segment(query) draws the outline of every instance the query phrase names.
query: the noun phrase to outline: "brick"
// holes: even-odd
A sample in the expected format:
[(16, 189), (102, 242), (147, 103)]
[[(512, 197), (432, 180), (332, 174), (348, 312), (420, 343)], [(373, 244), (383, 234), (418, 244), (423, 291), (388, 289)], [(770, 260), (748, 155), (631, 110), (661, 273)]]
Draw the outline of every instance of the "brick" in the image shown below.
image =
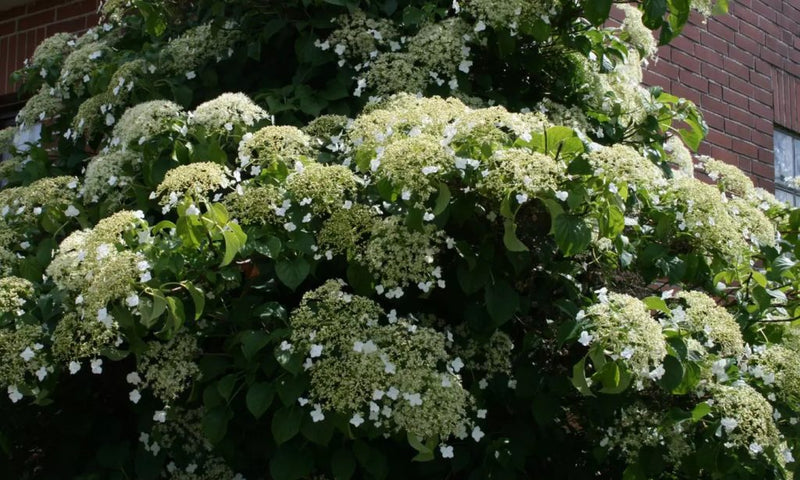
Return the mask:
[(723, 161), (727, 163), (734, 163), (737, 157), (731, 150), (727, 148), (723, 148), (713, 145), (712, 144), (710, 151), (710, 156), (716, 159)]
[(85, 27), (83, 28), (87, 29), (95, 26), (99, 24), (99, 15), (95, 12), (84, 16), (85, 22)]
[(672, 85), (670, 92), (674, 95), (684, 98), (693, 102), (696, 104), (700, 104), (701, 94), (695, 90), (680, 84), (680, 81)]
[(751, 6), (754, 12), (764, 18), (773, 22), (775, 21), (777, 15), (774, 7), (770, 6), (763, 2), (758, 0), (753, 0)]
[(747, 80), (749, 79), (749, 69), (743, 65), (727, 57), (724, 61), (724, 68), (727, 72), (737, 76), (742, 79)]
[(46, 26), (46, 35), (50, 36), (56, 33), (63, 32), (71, 33), (72, 32), (77, 32), (85, 28), (85, 22), (84, 18), (80, 17), (74, 19), (57, 22)]
[(754, 93), (754, 99), (759, 102), (766, 105), (772, 107), (773, 103), (773, 93), (768, 91), (757, 89)]
[(772, 148), (774, 139), (773, 141), (773, 135), (760, 132), (754, 132), (752, 135), (752, 139), (753, 143), (760, 147), (767, 148)]
[(749, 80), (751, 84), (755, 87), (767, 90), (771, 90), (772, 86), (772, 82), (771, 77), (765, 74), (759, 72), (755, 70), (751, 70), (749, 73)]
[(729, 57), (737, 62), (750, 69), (754, 67), (757, 54), (753, 54), (753, 53), (743, 49), (732, 46), (729, 52)]
[(755, 89), (749, 81), (745, 81), (740, 79), (736, 77), (730, 77), (730, 88), (737, 92), (742, 94), (748, 97), (752, 97), (754, 93)]
[(683, 52), (676, 50), (672, 50), (672, 56), (671, 61), (675, 63), (679, 67), (686, 69), (692, 72), (700, 72), (700, 66), (701, 64), (699, 60)]
[(730, 120), (726, 119), (724, 122), (724, 130), (726, 134), (730, 134), (735, 139), (744, 140), (748, 142), (748, 144), (751, 139), (751, 129), (749, 126)]
[[(772, 164), (768, 164), (761, 162), (753, 162), (752, 172), (756, 175), (767, 178), (774, 178), (774, 167)], [(770, 154), (771, 157), (771, 151)]]
[(97, 8), (97, 2), (94, 0), (83, 0), (70, 3), (58, 8), (56, 12), (56, 20), (62, 20), (80, 16), (84, 16), (88, 14), (96, 12)]
[(730, 136), (716, 130), (710, 130), (708, 134), (705, 139), (705, 141), (717, 146), (730, 150), (732, 145), (732, 141)]
[(28, 4), (26, 10), (27, 13), (35, 13), (44, 10), (53, 8), (64, 4), (69, 2), (71, 0), (40, 0)]
[(647, 71), (654, 73), (656, 73), (669, 78), (677, 78), (679, 70), (679, 68), (673, 64), (668, 61), (661, 59), (657, 62), (652, 63), (648, 66)]
[(730, 77), (727, 72), (708, 63), (704, 63), (701, 67), (701, 72), (703, 77), (710, 81), (723, 86), (728, 86)]
[(757, 133), (767, 133), (771, 135), (773, 131), (773, 122), (771, 116), (769, 117), (754, 116), (751, 122), (753, 130), (753, 136)]
[(723, 99), (733, 105), (738, 106), (742, 108), (746, 108), (748, 103), (748, 98), (745, 96), (729, 88), (723, 88)]
[[(8, 86), (9, 79), (5, 69), (4, 70), (4, 65), (0, 64), (0, 71), (4, 72), (0, 77), (0, 95), (10, 93), (10, 89)], [(7, 58), (8, 54), (10, 38), (0, 38), (0, 58)]]
[(704, 96), (702, 100), (702, 107), (704, 111), (709, 111), (714, 112), (724, 117), (729, 117), (729, 104), (718, 99), (710, 96)]
[(725, 118), (718, 114), (714, 112), (708, 111), (703, 112), (704, 119), (710, 128), (718, 130), (722, 132), (725, 131)]
[(732, 43), (734, 40), (735, 32), (736, 31), (715, 20), (720, 17), (714, 17), (708, 20), (707, 31), (723, 41)]
[(710, 83), (709, 86), (709, 95), (715, 98), (722, 98), (722, 91), (723, 87), (720, 85), (712, 83)]
[(0, 37), (6, 36), (11, 34), (16, 31), (16, 19), (11, 19), (6, 21), (0, 22)]
[(755, 55), (758, 55), (760, 46), (759, 42), (740, 33), (736, 33), (735, 36), (734, 44), (738, 47), (742, 49)]
[(53, 22), (55, 19), (55, 9), (49, 9), (19, 18), (18, 23), (18, 31), (25, 31), (34, 28)]
[(725, 54), (719, 52), (711, 48), (701, 45), (694, 45), (694, 56), (703, 63), (701, 67), (710, 64), (721, 68), (724, 64), (723, 59)]
[(749, 128), (753, 126), (754, 117), (748, 110), (734, 106), (730, 106), (728, 116), (726, 117), (745, 126)]
[(753, 114), (761, 118), (769, 119), (771, 121), (773, 117), (773, 109), (769, 106), (763, 104), (752, 99), (749, 99), (748, 104), (748, 110)]
[(756, 158), (758, 154), (758, 148), (753, 144), (748, 141), (744, 141), (733, 137), (732, 142), (732, 148), (733, 152), (740, 153), (748, 156), (751, 158)]
[(690, 72), (683, 70), (679, 72), (679, 79), (680, 83), (696, 90), (699, 92), (708, 93), (709, 81), (702, 76), (690, 73)]
[(703, 31), (701, 34), (701, 39), (698, 45), (695, 45), (695, 48), (701, 46), (709, 48), (723, 55), (727, 55), (729, 48), (729, 42), (717, 36), (711, 34), (707, 32)]

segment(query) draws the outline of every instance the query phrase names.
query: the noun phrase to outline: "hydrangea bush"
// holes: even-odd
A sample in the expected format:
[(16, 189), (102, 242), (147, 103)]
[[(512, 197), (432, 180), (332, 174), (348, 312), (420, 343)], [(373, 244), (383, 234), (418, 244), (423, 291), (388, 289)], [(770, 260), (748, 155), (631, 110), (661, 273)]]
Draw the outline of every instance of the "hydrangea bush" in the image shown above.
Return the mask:
[[(14, 478), (150, 479), (545, 478), (792, 478), (800, 436), (800, 279), (800, 214), (753, 184), (740, 170), (707, 157), (692, 158), (706, 128), (692, 103), (641, 85), (641, 66), (679, 32), (693, 9), (705, 15), (726, 10), (725, 2), (649, 0), (621, 7), (625, 19), (609, 27), (611, 0), (325, 1), (111, 0), (102, 7), (102, 24), (79, 36), (60, 34), (44, 41), (16, 78), (29, 99), (16, 126), (0, 132), (0, 149), (9, 153), (0, 174), (0, 385), (8, 397), (0, 402), (0, 469)], [(39, 141), (20, 144), (27, 129), (39, 123)]]

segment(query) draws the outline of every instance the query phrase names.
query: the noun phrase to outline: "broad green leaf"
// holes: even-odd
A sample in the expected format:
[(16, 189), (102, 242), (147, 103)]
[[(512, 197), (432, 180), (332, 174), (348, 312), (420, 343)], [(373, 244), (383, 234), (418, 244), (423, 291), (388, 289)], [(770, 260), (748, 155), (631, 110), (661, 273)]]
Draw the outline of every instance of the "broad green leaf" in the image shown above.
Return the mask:
[(510, 283), (504, 280), (498, 280), (492, 285), (488, 285), (485, 289), (485, 300), (487, 309), (495, 325), (499, 326), (511, 319), (518, 309), (520, 301), (519, 295)]
[(272, 403), (275, 394), (275, 390), (271, 383), (263, 382), (258, 382), (250, 386), (246, 398), (246, 405), (251, 414), (257, 419), (261, 418)]
[(700, 420), (704, 417), (711, 412), (711, 406), (705, 402), (701, 402), (695, 406), (691, 413), (692, 422), (696, 422)]
[(655, 310), (671, 315), (671, 311), (664, 300), (660, 297), (656, 296), (650, 296), (643, 299), (642, 300), (644, 304), (649, 308), (647, 309)]
[(342, 448), (333, 453), (331, 457), (331, 470), (335, 480), (349, 480), (354, 475), (356, 468), (356, 460), (352, 453), (348, 450)]
[(229, 413), (226, 406), (219, 406), (208, 411), (202, 420), (202, 426), (204, 434), (209, 441), (213, 444), (219, 443), (226, 435), (229, 421)]
[(504, 232), (503, 241), (505, 246), (509, 251), (516, 252), (529, 251), (528, 247), (523, 244), (516, 235), (517, 224), (512, 220), (507, 218), (504, 221)]
[(445, 211), (450, 201), (451, 197), (451, 193), (448, 187), (445, 183), (439, 183), (438, 195), (436, 201), (433, 211), (434, 215), (438, 215)]
[(298, 480), (306, 477), (311, 473), (314, 468), (313, 456), (293, 445), (281, 445), (270, 458), (269, 470), (272, 480)]
[(245, 357), (249, 360), (255, 357), (258, 352), (269, 343), (271, 338), (269, 334), (264, 331), (258, 330), (244, 331), (241, 336), (242, 350)]
[(295, 257), (297, 258), (282, 260), (276, 263), (275, 269), (279, 280), (292, 290), (294, 290), (303, 282), (310, 272), (310, 264), (302, 257)]
[(475, 267), (470, 269), (465, 262), (459, 263), (456, 273), (459, 284), (464, 292), (469, 295), (478, 292), (487, 283), (490, 278), (490, 262), (480, 261), (475, 262)]
[(230, 401), (232, 395), (238, 379), (236, 374), (229, 374), (222, 378), (217, 382), (217, 389), (221, 397), (228, 402)]
[(359, 440), (354, 443), (353, 448), (357, 459), (364, 469), (376, 479), (381, 480), (387, 477), (388, 473), (388, 464), (386, 456), (381, 450), (372, 447), (365, 442)]
[(246, 235), (236, 223), (229, 223), (222, 230), (223, 237), (225, 241), (225, 252), (220, 267), (226, 266), (232, 262), (236, 255), (245, 245), (247, 237)]
[(583, 357), (580, 361), (573, 366), (573, 374), (571, 380), (574, 387), (582, 394), (586, 396), (594, 396), (594, 395), (589, 386), (585, 373), (585, 365), (586, 357)]
[(407, 435), (409, 445), (417, 451), (417, 455), (411, 461), (420, 462), (427, 462), (434, 459), (434, 445), (429, 445), (430, 442), (423, 443), (421, 438), (409, 432)]
[(275, 412), (272, 418), (271, 429), (273, 437), (278, 445), (291, 439), (299, 433), (301, 424), (303, 417), (306, 413), (302, 408), (293, 405), (289, 407), (284, 407)]
[(287, 376), (276, 382), (277, 393), (282, 402), (285, 406), (292, 406), (296, 404), (297, 400), (306, 390), (308, 386), (307, 378), (300, 376), (295, 377)]
[(652, 30), (657, 29), (663, 22), (663, 18), (667, 11), (667, 0), (643, 0), (642, 4), (643, 10), (643, 16), (642, 20), (643, 24)]
[(585, 17), (594, 25), (599, 26), (608, 19), (610, 12), (612, 0), (583, 0), (582, 3)]
[(183, 282), (182, 285), (186, 288), (190, 295), (193, 301), (195, 311), (194, 320), (198, 320), (202, 315), (204, 309), (205, 303), (205, 294), (201, 289), (190, 282)]
[(559, 248), (565, 256), (571, 256), (582, 252), (590, 244), (592, 235), (591, 229), (582, 218), (567, 214), (562, 214), (555, 218), (553, 222), (553, 230), (556, 242)]
[(336, 426), (333, 421), (327, 420), (316, 422), (311, 419), (309, 414), (302, 423), (301, 429), (301, 433), (303, 437), (316, 444), (325, 447), (327, 447), (333, 436)]
[(166, 298), (171, 324), (168, 329), (172, 334), (176, 333), (181, 328), (185, 321), (185, 309), (183, 303), (178, 297), (166, 297)]
[(141, 322), (145, 327), (150, 328), (155, 325), (156, 321), (167, 309), (167, 303), (165, 297), (160, 292), (156, 291), (151, 295), (153, 295), (152, 299), (142, 299), (140, 304)]
[(660, 384), (666, 391), (671, 392), (681, 384), (684, 374), (684, 369), (679, 359), (669, 354), (663, 361), (665, 372), (659, 381)]

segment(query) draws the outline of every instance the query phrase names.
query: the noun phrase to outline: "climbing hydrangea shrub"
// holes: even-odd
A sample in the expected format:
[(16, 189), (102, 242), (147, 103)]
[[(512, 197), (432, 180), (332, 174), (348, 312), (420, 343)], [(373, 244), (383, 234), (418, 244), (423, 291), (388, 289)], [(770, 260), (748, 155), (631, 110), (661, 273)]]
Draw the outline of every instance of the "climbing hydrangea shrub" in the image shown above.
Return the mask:
[[(800, 384), (798, 300), (800, 214), (757, 187), (735, 167), (693, 154), (705, 128), (692, 103), (641, 85), (641, 64), (680, 30), (691, 8), (707, 14), (726, 2), (645, 2), (625, 6), (622, 25), (604, 28), (611, 1), (338, 2), (140, 1), (104, 3), (101, 24), (79, 37), (60, 34), (44, 42), (16, 77), (31, 97), (16, 126), (0, 132), (0, 147), (11, 154), (0, 175), (0, 388), (9, 399), (0, 401), (0, 470), (22, 479), (35, 472), (57, 477), (213, 479), (276, 478), (579, 478), (791, 478), (796, 470)], [(21, 146), (29, 127), (39, 123), (42, 137)], [(294, 62), (275, 66), (290, 51)]]

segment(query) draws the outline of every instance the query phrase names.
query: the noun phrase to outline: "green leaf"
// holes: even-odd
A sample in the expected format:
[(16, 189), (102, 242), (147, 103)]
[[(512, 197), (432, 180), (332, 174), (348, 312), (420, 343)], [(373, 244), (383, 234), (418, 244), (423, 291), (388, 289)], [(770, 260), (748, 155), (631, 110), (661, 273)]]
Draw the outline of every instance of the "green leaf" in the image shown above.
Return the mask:
[(582, 394), (586, 396), (595, 396), (589, 387), (585, 373), (585, 367), (586, 357), (583, 357), (580, 361), (573, 366), (573, 374), (571, 380), (574, 387)]
[(599, 377), (603, 387), (600, 391), (607, 394), (618, 394), (626, 390), (632, 381), (632, 377), (628, 370), (620, 367), (616, 360), (605, 364), (601, 370), (596, 376), (600, 376)]
[(205, 303), (205, 294), (201, 289), (190, 282), (185, 282), (181, 284), (186, 288), (190, 295), (192, 299), (194, 306), (195, 313), (194, 316), (194, 320), (197, 321), (202, 315), (204, 309)]
[(217, 389), (221, 397), (227, 401), (225, 402), (230, 402), (231, 396), (236, 385), (238, 379), (235, 374), (229, 374), (224, 377), (217, 382)]
[(413, 434), (408, 431), (407, 438), (410, 446), (419, 453), (411, 460), (417, 462), (427, 462), (434, 459), (434, 445), (422, 442), (422, 439)]
[(331, 471), (334, 477), (334, 480), (349, 480), (355, 472), (356, 468), (356, 461), (352, 453), (346, 449), (342, 448), (333, 453), (331, 457)]
[(310, 264), (302, 257), (297, 257), (291, 260), (284, 260), (277, 262), (275, 267), (276, 273), (281, 282), (292, 290), (294, 290), (303, 282), (310, 272)]
[(705, 402), (701, 402), (695, 406), (691, 413), (691, 417), (693, 422), (697, 422), (707, 415), (711, 412), (711, 406)]
[(293, 445), (283, 445), (275, 451), (270, 460), (269, 470), (273, 480), (298, 480), (307, 476), (311, 473), (314, 467), (313, 456), (312, 456)]
[(221, 263), (220, 262), (220, 267), (224, 267), (232, 262), (236, 255), (244, 246), (246, 242), (247, 236), (242, 230), (240, 226), (231, 222), (224, 227), (222, 232), (225, 243), (225, 253)]
[(334, 433), (336, 425), (331, 421), (326, 419), (326, 420), (315, 422), (308, 416), (303, 423), (301, 429), (301, 434), (310, 441), (320, 446), (327, 447)]
[(284, 407), (275, 412), (272, 418), (271, 427), (272, 435), (278, 445), (289, 440), (298, 434), (300, 430), (300, 426), (304, 415), (304, 410), (294, 405), (288, 407)]
[(667, 0), (644, 0), (642, 4), (643, 10), (643, 16), (642, 20), (643, 24), (652, 30), (659, 28), (663, 22), (663, 18), (667, 11)]
[(663, 362), (665, 372), (659, 381), (659, 383), (666, 391), (671, 392), (681, 384), (684, 374), (684, 369), (679, 359), (672, 355), (668, 355)]
[(369, 473), (378, 480), (386, 478), (388, 474), (388, 463), (385, 454), (376, 448), (371, 447), (366, 443), (359, 440), (353, 446), (356, 457), (359, 463)]
[(249, 360), (253, 359), (258, 352), (269, 343), (271, 338), (270, 335), (263, 331), (258, 330), (244, 331), (241, 336), (242, 350), (245, 357)]
[(509, 251), (516, 252), (521, 252), (530, 250), (519, 239), (516, 234), (517, 225), (513, 220), (506, 218), (504, 221), (504, 232), (503, 241), (505, 246)]
[(158, 291), (153, 291), (153, 299), (142, 299), (140, 306), (141, 322), (145, 327), (150, 328), (154, 326), (157, 320), (167, 309), (167, 305), (166, 298)]
[(202, 426), (204, 434), (209, 441), (213, 444), (217, 444), (226, 436), (229, 419), (229, 413), (226, 406), (219, 406), (206, 413), (202, 420)]
[(281, 240), (277, 237), (271, 236), (264, 242), (257, 242), (255, 245), (255, 250), (259, 253), (269, 258), (276, 259), (280, 253), (282, 249), (282, 244)]
[(168, 326), (167, 330), (173, 334), (177, 332), (181, 328), (185, 321), (185, 309), (183, 303), (178, 297), (166, 297), (169, 314), (170, 323)]
[(298, 398), (305, 392), (308, 385), (307, 379), (301, 375), (296, 377), (285, 377), (277, 382), (277, 392), (282, 402), (285, 406), (294, 406)]
[(451, 193), (448, 187), (445, 183), (439, 183), (438, 195), (436, 201), (433, 211), (434, 215), (438, 215), (445, 211), (450, 201), (451, 197)]
[(656, 296), (649, 296), (642, 300), (648, 309), (660, 311), (669, 315), (671, 311), (664, 300), (660, 297)]
[(258, 382), (250, 386), (246, 398), (246, 405), (251, 414), (258, 420), (268, 409), (274, 399), (275, 391), (274, 387), (270, 383), (264, 382)]
[(583, 0), (582, 4), (585, 17), (594, 25), (599, 26), (608, 19), (610, 12), (612, 0)]
[(490, 278), (490, 266), (489, 262), (477, 261), (474, 268), (470, 269), (466, 262), (459, 263), (456, 273), (459, 284), (464, 292), (468, 295), (478, 292), (487, 283)]
[(591, 241), (591, 228), (579, 217), (568, 214), (562, 214), (555, 218), (553, 224), (553, 231), (556, 242), (559, 248), (565, 256), (570, 256), (583, 252)]
[(520, 301), (519, 295), (513, 287), (505, 280), (498, 280), (492, 285), (487, 286), (485, 290), (485, 300), (487, 309), (496, 327), (501, 325), (510, 320), (519, 307)]

